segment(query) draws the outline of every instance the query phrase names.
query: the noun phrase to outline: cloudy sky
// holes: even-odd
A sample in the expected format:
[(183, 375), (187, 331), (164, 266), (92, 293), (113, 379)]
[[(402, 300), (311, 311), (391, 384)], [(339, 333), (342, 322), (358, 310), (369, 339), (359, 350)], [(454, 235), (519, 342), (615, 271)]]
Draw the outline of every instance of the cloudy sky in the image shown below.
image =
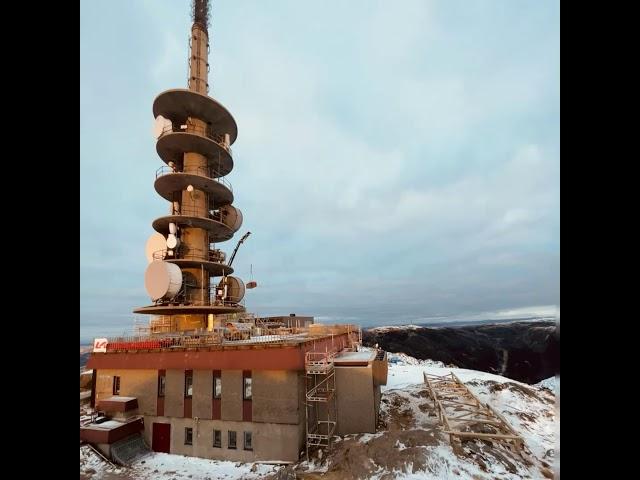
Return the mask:
[[(210, 94), (232, 111), (240, 131), (233, 148), (235, 168), (228, 177), (246, 221), (239, 233), (252, 232), (233, 263), (237, 274), (260, 285), (247, 293), (246, 308), (259, 314), (308, 314), (328, 322), (347, 320), (365, 325), (420, 322), (435, 318), (474, 318), (555, 311), (559, 304), (559, 9), (558, 1), (512, 0), (402, 0), (298, 1), (225, 0), (212, 2)], [(80, 95), (81, 133), (81, 340), (131, 330), (134, 319), (132, 308), (150, 303), (142, 282), (147, 263), (143, 250), (154, 218), (165, 214), (168, 204), (153, 191), (154, 172), (163, 164), (154, 151), (152, 103), (157, 94), (168, 88), (186, 88), (190, 2), (173, 0), (85, 0), (81, 2)], [(238, 238), (219, 245), (231, 253)]]

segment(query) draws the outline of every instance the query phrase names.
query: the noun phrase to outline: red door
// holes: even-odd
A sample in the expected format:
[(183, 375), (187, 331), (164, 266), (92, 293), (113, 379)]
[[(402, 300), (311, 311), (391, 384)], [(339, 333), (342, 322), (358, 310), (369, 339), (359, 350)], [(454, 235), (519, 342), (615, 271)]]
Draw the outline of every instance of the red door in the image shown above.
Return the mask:
[(166, 423), (153, 423), (152, 428), (152, 447), (153, 451), (159, 452), (170, 453), (170, 437), (171, 425)]

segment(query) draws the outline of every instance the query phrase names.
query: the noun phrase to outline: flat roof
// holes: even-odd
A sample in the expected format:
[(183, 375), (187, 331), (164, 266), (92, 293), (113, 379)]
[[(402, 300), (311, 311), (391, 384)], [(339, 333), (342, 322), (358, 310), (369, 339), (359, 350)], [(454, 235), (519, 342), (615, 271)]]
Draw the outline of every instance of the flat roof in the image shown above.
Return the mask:
[(101, 399), (101, 402), (121, 402), (125, 403), (134, 400), (136, 400), (136, 397), (118, 396), (112, 396), (107, 398)]
[(102, 430), (106, 431), (121, 427), (127, 424), (126, 422), (121, 422), (113, 420), (109, 420), (98, 424), (94, 423), (87, 425), (81, 428), (93, 430), (98, 430), (98, 431)]
[(369, 351), (361, 351), (357, 352), (345, 352), (341, 353), (335, 357), (334, 362), (337, 365), (349, 365), (360, 364), (364, 365), (375, 359), (375, 352)]

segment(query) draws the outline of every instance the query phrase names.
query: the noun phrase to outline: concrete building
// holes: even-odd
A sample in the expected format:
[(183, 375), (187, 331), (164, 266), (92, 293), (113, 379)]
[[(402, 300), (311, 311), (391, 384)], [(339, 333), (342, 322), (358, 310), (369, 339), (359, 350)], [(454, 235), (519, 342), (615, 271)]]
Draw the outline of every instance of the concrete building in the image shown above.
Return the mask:
[[(263, 335), (244, 341), (223, 342), (217, 346), (189, 347), (182, 345), (158, 349), (148, 345), (121, 342), (105, 353), (94, 353), (88, 366), (94, 369), (94, 400), (98, 410), (114, 412), (110, 405), (117, 396), (136, 400), (137, 413), (144, 418), (144, 439), (154, 451), (238, 461), (296, 461), (305, 447), (309, 435), (324, 435), (375, 432), (380, 398), (380, 385), (386, 384), (386, 357), (375, 352), (356, 352), (359, 333), (347, 324), (333, 329), (342, 333), (311, 335), (302, 331), (266, 342)], [(315, 416), (312, 396), (320, 394), (309, 381), (311, 368), (322, 362), (326, 364), (325, 377), (335, 376), (335, 384), (319, 392), (332, 397), (339, 415), (331, 417), (327, 411), (332, 399), (318, 402), (321, 412)], [(320, 446), (328, 446), (330, 438), (320, 438)], [(317, 422), (334, 421), (333, 426)]]
[(148, 266), (144, 282), (153, 304), (135, 309), (135, 313), (151, 315), (148, 325), (129, 338), (96, 339), (87, 367), (93, 370), (91, 403), (102, 417), (81, 428), (81, 438), (124, 463), (141, 440), (155, 451), (237, 461), (296, 461), (305, 449), (330, 446), (334, 434), (375, 432), (380, 400), (380, 386), (386, 383), (386, 353), (358, 351), (362, 336), (358, 326), (314, 324), (313, 317), (286, 316), (262, 318), (246, 313), (243, 303), (245, 284), (233, 275), (232, 261), (249, 232), (240, 240), (228, 261), (218, 244), (232, 238), (242, 223), (242, 213), (232, 205), (235, 198), (226, 177), (233, 169), (231, 146), (237, 136), (237, 124), (227, 109), (208, 95), (208, 1), (194, 0), (191, 40), (189, 89), (172, 89), (159, 94), (153, 105), (157, 136), (156, 150), (166, 165), (156, 172), (155, 190), (169, 202), (169, 214), (153, 221), (154, 234), (147, 243)]

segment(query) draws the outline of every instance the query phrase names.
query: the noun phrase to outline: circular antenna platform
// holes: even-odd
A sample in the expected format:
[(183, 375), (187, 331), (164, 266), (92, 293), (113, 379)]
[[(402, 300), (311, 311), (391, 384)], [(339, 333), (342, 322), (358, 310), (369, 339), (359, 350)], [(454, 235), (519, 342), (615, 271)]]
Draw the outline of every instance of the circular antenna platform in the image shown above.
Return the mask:
[(237, 137), (237, 126), (235, 121), (229, 111), (217, 101), (206, 95), (185, 89), (172, 89), (160, 93), (153, 102), (153, 115), (157, 117), (161, 115), (172, 120), (176, 124), (184, 123), (188, 117), (195, 117), (211, 124), (213, 129), (218, 133), (229, 134), (230, 144), (234, 143)]
[(151, 235), (148, 239), (146, 243), (145, 252), (148, 263), (153, 262), (153, 253), (166, 249), (166, 241), (164, 236), (160, 233), (156, 232)]
[(175, 296), (180, 291), (182, 284), (182, 273), (179, 266), (159, 260), (155, 260), (149, 264), (145, 272), (145, 287), (152, 300), (155, 301), (165, 298), (169, 299)]

